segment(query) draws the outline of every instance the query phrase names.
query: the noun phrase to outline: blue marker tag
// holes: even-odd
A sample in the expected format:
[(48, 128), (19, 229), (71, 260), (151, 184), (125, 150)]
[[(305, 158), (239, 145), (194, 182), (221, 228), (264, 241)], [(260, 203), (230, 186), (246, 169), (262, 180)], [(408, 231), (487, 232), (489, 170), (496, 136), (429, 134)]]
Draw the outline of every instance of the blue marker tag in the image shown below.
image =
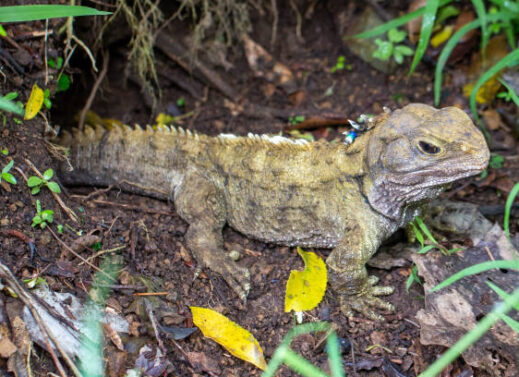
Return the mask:
[(355, 139), (357, 136), (357, 132), (353, 130), (349, 132), (345, 138), (344, 144), (345, 143), (347, 145), (352, 144)]

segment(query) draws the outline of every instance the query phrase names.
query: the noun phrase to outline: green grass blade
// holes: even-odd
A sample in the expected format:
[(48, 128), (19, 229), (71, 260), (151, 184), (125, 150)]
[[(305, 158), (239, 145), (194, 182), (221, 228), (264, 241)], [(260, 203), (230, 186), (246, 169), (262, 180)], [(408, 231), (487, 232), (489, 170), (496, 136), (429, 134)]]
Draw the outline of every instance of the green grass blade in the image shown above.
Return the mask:
[(100, 11), (94, 8), (83, 6), (53, 5), (25, 5), (21, 6), (10, 6), (0, 7), (0, 22), (4, 23), (13, 22), (22, 22), (53, 18), (85, 16), (104, 15), (112, 14), (110, 12)]
[(429, 241), (433, 242), (434, 244), (438, 244), (438, 243), (435, 239), (432, 234), (427, 227), (421, 218), (417, 216), (415, 219), (416, 222), (424, 234), (428, 237)]
[(410, 76), (413, 73), (421, 59), (427, 48), (432, 32), (434, 24), (436, 18), (436, 14), (439, 7), (439, 0), (430, 0), (426, 2), (426, 3), (419, 40), (409, 73)]
[[(486, 281), (487, 285), (489, 285), (491, 289), (492, 289), (504, 300), (508, 300), (510, 297), (510, 295), (505, 291), (498, 286), (493, 283), (489, 281)], [(519, 311), (519, 303), (517, 303), (513, 305), (513, 308)]]
[(0, 97), (0, 111), (5, 111), (13, 113), (22, 116), (24, 115), (24, 109), (19, 107), (13, 102), (6, 99), (2, 97)]
[(519, 303), (519, 287), (509, 296), (509, 299), (499, 303), (495, 309), (482, 319), (473, 329), (468, 332), (457, 342), (449, 349), (445, 353), (441, 358), (436, 361), (425, 371), (417, 377), (435, 377), (439, 375), (441, 371), (456, 359), (463, 352), (480, 338), (497, 322), (501, 315), (507, 314), (515, 304)]
[(331, 376), (334, 377), (345, 377), (344, 370), (342, 364), (342, 359), (340, 351), (338, 338), (336, 332), (332, 330), (329, 334), (327, 338), (327, 350), (329, 361)]
[(516, 105), (517, 106), (519, 107), (519, 98), (517, 94), (513, 88), (505, 81), (501, 79), (498, 80), (507, 88), (507, 89), (511, 97), (511, 98)]
[(464, 269), (456, 273), (443, 281), (431, 289), (430, 292), (434, 292), (446, 287), (459, 280), (467, 276), (477, 274), (488, 270), (497, 268), (500, 269), (510, 269), (519, 270), (519, 260), (496, 260), (494, 261), (490, 261), (477, 264)]
[[(352, 37), (357, 38), (371, 38), (371, 37), (383, 34), (394, 28), (397, 28), (405, 24), (411, 20), (419, 17), (423, 15), (425, 11), (425, 7), (423, 7), (387, 22), (375, 28), (361, 33)], [(440, 7), (450, 3), (454, 0), (441, 0), (439, 5)]]
[(515, 65), (519, 64), (519, 47), (510, 53), (481, 75), (476, 84), (472, 90), (470, 97), (470, 105), (471, 111), (479, 127), (486, 132), (486, 130), (477, 112), (476, 103), (476, 99), (477, 93), (482, 86), (486, 82), (496, 74), (504, 68), (510, 65)]
[[(440, 101), (443, 70), (452, 51), (466, 33), (480, 26), (480, 20), (477, 19), (466, 24), (455, 33), (450, 38), (445, 45), (438, 59), (435, 71), (434, 94), (434, 100), (435, 106), (438, 106)], [(499, 12), (487, 16), (487, 21), (492, 22), (502, 20), (509, 20), (509, 16), (503, 12)]]
[(507, 238), (510, 240), (509, 222), (510, 218), (511, 209), (514, 201), (516, 197), (519, 192), (519, 182), (513, 186), (513, 187), (508, 197), (505, 205), (504, 222), (503, 226)]
[(487, 22), (486, 18), (487, 16), (484, 4), (482, 0), (472, 0), (472, 3), (476, 11), (477, 19), (480, 20), (481, 32), (482, 32), (481, 47), (481, 52), (485, 55), (485, 49), (488, 43), (489, 38), (489, 34), (487, 26)]

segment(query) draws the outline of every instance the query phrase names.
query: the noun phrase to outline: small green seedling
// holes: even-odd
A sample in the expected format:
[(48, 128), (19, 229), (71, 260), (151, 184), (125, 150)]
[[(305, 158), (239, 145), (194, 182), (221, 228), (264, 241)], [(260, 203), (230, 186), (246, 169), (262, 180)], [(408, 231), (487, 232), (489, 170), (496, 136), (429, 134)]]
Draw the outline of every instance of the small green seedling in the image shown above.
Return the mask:
[(53, 217), (54, 211), (52, 210), (43, 210), (42, 212), (40, 200), (36, 200), (36, 208), (37, 212), (35, 216), (33, 217), (31, 226), (34, 227), (39, 225), (42, 229), (46, 227), (49, 224), (53, 222)]
[(411, 269), (410, 274), (406, 282), (406, 290), (409, 294), (409, 289), (412, 285), (415, 282), (421, 285), (422, 285), (422, 283), (418, 276), (418, 273), (417, 266), (413, 264), (412, 268)]
[(57, 226), (57, 230), (59, 234), (63, 234), (64, 230), (63, 231), (63, 226), (62, 224), (58, 224)]
[[(410, 223), (413, 229), (415, 235), (421, 246), (421, 249), (417, 252), (420, 254), (424, 254), (430, 251), (430, 250), (437, 249), (445, 255), (450, 255), (464, 249), (458, 248), (448, 249), (444, 246), (437, 242), (431, 232), (420, 217), (416, 216), (413, 222)], [(427, 237), (427, 240), (424, 238)]]
[(7, 35), (7, 33), (3, 26), (0, 23), (0, 36), (6, 37)]
[[(70, 86), (70, 76), (64, 73), (62, 73), (62, 74), (58, 76), (57, 83), (57, 92), (64, 91), (68, 90)], [(56, 60), (52, 59), (52, 58), (48, 60), (48, 63), (49, 67), (54, 69), (59, 70), (63, 67), (63, 58), (59, 56)], [(51, 108), (50, 107), (45, 104), (47, 108)], [(48, 98), (48, 96), (45, 97)]]
[(512, 100), (519, 108), (519, 97), (512, 86), (511, 86), (505, 81), (501, 79), (498, 80), (504, 85), (507, 90), (505, 91), (499, 92), (496, 96), (497, 98), (501, 98), (508, 102)]
[(9, 151), (8, 149), (4, 147), (4, 148), (1, 149), (1, 151), (2, 155), (7, 156), (8, 156), (9, 152)]
[(490, 160), (488, 166), (488, 168), (481, 173), (480, 177), (481, 179), (485, 179), (488, 175), (488, 169), (492, 168), (493, 169), (498, 169), (502, 167), (503, 167), (504, 161), (504, 157), (496, 153), (495, 154), (491, 154)]
[(44, 106), (48, 109), (51, 109), (52, 105), (52, 103), (50, 97), (50, 91), (47, 87), (44, 92), (44, 97), (43, 102)]
[(295, 116), (290, 116), (289, 119), (289, 123), (292, 125), (297, 125), (297, 124), (302, 122), (306, 119), (305, 116), (301, 115), (297, 115)]
[(410, 47), (403, 45), (398, 44), (406, 38), (407, 34), (405, 31), (400, 31), (395, 28), (388, 31), (387, 35), (389, 39), (386, 41), (376, 37), (375, 42), (379, 48), (373, 52), (372, 56), (377, 59), (387, 61), (392, 57), (397, 64), (402, 64), (405, 56), (413, 55), (414, 51)]
[(2, 170), (0, 177), (0, 181), (1, 183), (2, 179), (11, 184), (15, 185), (17, 182), (14, 176), (10, 173), (9, 172), (11, 168), (12, 168), (14, 164), (14, 160), (11, 160)]
[(37, 276), (35, 277), (23, 279), (24, 284), (28, 287), (26, 288), (32, 289), (39, 285), (43, 286), (47, 286), (47, 283), (45, 279), (39, 276)]
[(177, 99), (176, 103), (178, 107), (184, 107), (185, 105), (185, 99), (182, 97), (181, 97)]
[(337, 60), (336, 65), (331, 68), (330, 72), (333, 73), (339, 70), (343, 70), (345, 69), (349, 71), (353, 70), (352, 69), (352, 65), (350, 64), (345, 64), (345, 56), (342, 55), (338, 57)]
[(27, 183), (31, 190), (31, 194), (35, 195), (39, 193), (42, 186), (47, 186), (52, 192), (57, 193), (61, 193), (61, 190), (59, 186), (56, 182), (49, 180), (53, 177), (54, 173), (53, 169), (47, 169), (43, 174), (43, 179), (36, 176), (32, 176), (28, 179)]

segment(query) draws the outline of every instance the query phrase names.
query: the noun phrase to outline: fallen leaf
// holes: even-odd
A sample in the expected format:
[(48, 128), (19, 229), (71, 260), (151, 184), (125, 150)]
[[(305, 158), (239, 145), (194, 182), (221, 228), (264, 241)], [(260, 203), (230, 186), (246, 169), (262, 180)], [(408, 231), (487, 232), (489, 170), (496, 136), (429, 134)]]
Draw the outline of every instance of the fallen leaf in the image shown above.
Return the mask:
[(297, 247), (298, 254), (303, 258), (306, 268), (302, 271), (292, 270), (286, 287), (285, 304), (285, 312), (294, 311), (299, 312), (312, 309), (320, 303), (326, 290), (327, 278), (327, 271), (324, 261), (313, 252), (306, 252)]
[(186, 354), (191, 364), (195, 366), (197, 369), (212, 373), (217, 375), (221, 373), (217, 360), (214, 359), (207, 356), (206, 354), (197, 352), (187, 352)]
[(494, 131), (498, 129), (502, 126), (502, 123), (501, 118), (498, 112), (494, 109), (490, 109), (483, 112), (482, 113), (484, 121), (485, 124), (490, 131)]
[(237, 324), (226, 317), (215, 311), (210, 309), (198, 307), (190, 307), (193, 317), (193, 322), (202, 332), (205, 336), (212, 339), (229, 351), (233, 355), (254, 365), (263, 370), (266, 368), (266, 362), (264, 358), (263, 352), (259, 344), (252, 334)]
[(44, 91), (35, 83), (33, 86), (30, 96), (26, 104), (25, 109), (25, 114), (24, 119), (29, 120), (33, 118), (37, 115), (41, 108), (43, 104), (44, 98)]
[(447, 41), (451, 36), (453, 33), (453, 26), (449, 25), (448, 25), (444, 27), (440, 31), (433, 36), (430, 41), (431, 46), (435, 48)]

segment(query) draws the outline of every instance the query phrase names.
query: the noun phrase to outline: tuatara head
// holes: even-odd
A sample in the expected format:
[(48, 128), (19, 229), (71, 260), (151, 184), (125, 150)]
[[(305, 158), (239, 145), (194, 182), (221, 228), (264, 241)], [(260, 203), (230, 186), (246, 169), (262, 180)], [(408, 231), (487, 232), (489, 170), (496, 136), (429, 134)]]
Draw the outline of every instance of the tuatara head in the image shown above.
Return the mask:
[(411, 204), (436, 197), (448, 183), (480, 173), (487, 167), (490, 154), (484, 137), (465, 112), (455, 107), (439, 109), (423, 104), (411, 104), (401, 109), (394, 111), (385, 122), (375, 127), (367, 144), (367, 161), (372, 185), (365, 192), (371, 205), (378, 211), (391, 219), (399, 220), (405, 207)]

